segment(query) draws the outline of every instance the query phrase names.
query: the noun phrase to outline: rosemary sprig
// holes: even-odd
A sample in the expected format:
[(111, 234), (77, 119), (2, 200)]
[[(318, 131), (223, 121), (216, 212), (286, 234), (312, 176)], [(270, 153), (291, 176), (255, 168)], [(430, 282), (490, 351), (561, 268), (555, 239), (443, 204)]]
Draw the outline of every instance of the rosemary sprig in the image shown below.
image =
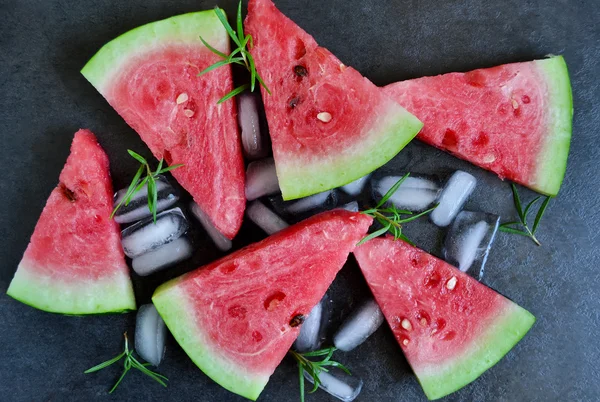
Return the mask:
[(212, 46), (201, 37), (200, 38), (204, 45), (212, 52), (223, 59), (213, 64), (202, 71), (197, 76), (201, 76), (217, 68), (231, 64), (237, 64), (245, 67), (250, 74), (250, 83), (239, 86), (234, 89), (219, 100), (218, 104), (222, 103), (230, 99), (248, 89), (253, 93), (257, 82), (264, 87), (267, 93), (271, 94), (271, 92), (257, 72), (255, 62), (253, 57), (249, 51), (253, 46), (253, 40), (251, 34), (244, 34), (242, 15), (242, 1), (240, 0), (237, 11), (237, 31), (234, 30), (229, 23), (225, 14), (220, 8), (215, 7), (215, 13), (222, 24), (237, 47), (228, 55), (218, 50)]
[(123, 358), (126, 358), (123, 364), (124, 368), (123, 372), (109, 392), (112, 393), (122, 381), (131, 368), (137, 369), (165, 387), (168, 387), (165, 381), (169, 381), (166, 377), (147, 368), (151, 363), (140, 363), (133, 355), (133, 349), (129, 350), (129, 343), (126, 331), (124, 334), (124, 351), (120, 354), (113, 358), (97, 365), (85, 371), (85, 374), (96, 372), (109, 366), (119, 361)]
[[(152, 171), (146, 159), (132, 150), (128, 150), (128, 153), (135, 159), (141, 163), (124, 197), (117, 205), (111, 213), (110, 218), (113, 218), (116, 213), (123, 205), (127, 206), (130, 202), (133, 196), (145, 185), (147, 185), (148, 203), (148, 208), (152, 213), (155, 223), (156, 221), (157, 209), (157, 197), (156, 178), (161, 174), (183, 166), (182, 164), (177, 164), (163, 168), (162, 168), (164, 160), (161, 159), (156, 170)], [(143, 171), (146, 171), (146, 177), (142, 178)]]
[[(540, 246), (541, 244), (535, 235), (543, 216), (550, 201), (551, 197), (546, 197), (539, 208), (535, 218), (534, 223), (531, 229), (529, 227), (527, 221), (528, 214), (530, 213), (532, 208), (541, 198), (541, 196), (535, 197), (523, 210), (519, 194), (515, 185), (511, 183), (514, 203), (520, 221), (507, 222), (500, 225), (499, 230), (503, 232), (529, 237), (536, 245)], [(523, 229), (518, 229), (519, 224)]]
[[(300, 399), (303, 402), (305, 397), (304, 380), (305, 382), (304, 372), (306, 371), (313, 380), (313, 388), (307, 392), (312, 393), (316, 391), (321, 383), (318, 375), (322, 372), (328, 372), (327, 367), (336, 367), (351, 375), (350, 371), (345, 366), (338, 362), (331, 360), (333, 354), (337, 349), (334, 347), (327, 348), (311, 352), (301, 353), (292, 350), (288, 351), (297, 362), (299, 371)], [(317, 361), (307, 359), (310, 357), (320, 357), (324, 356), (321, 360)]]
[[(363, 211), (360, 213), (371, 216), (384, 227), (364, 237), (357, 245), (360, 245), (372, 239), (388, 232), (392, 233), (395, 240), (401, 239), (410, 244), (414, 245), (402, 232), (402, 224), (415, 220), (433, 211), (437, 206), (437, 204), (431, 208), (417, 214), (407, 210), (401, 210), (392, 205), (388, 207), (383, 206), (398, 189), (411, 173), (407, 173), (391, 187), (374, 208)], [(403, 218), (402, 215), (410, 215), (407, 217)]]

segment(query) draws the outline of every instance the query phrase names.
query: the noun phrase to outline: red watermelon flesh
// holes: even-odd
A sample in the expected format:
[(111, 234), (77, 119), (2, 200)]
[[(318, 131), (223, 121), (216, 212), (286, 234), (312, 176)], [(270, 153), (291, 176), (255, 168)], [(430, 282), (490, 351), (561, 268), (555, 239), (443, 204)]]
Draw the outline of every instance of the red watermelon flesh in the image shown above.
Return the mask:
[(135, 302), (128, 269), (120, 242), (120, 228), (110, 217), (113, 205), (113, 191), (110, 176), (108, 158), (89, 130), (79, 130), (75, 135), (71, 148), (71, 153), (61, 173), (58, 186), (53, 190), (39, 219), (26, 251), (7, 292), (12, 297), (34, 307), (47, 311), (68, 314), (84, 314), (114, 312), (135, 309)]
[(511, 301), (452, 266), (404, 242), (387, 237), (373, 239), (357, 248), (354, 253), (362, 271), (395, 336), (426, 394), (429, 399), (437, 399), (457, 390), (474, 380), (496, 363), (528, 332), (535, 320), (531, 314)]
[(346, 66), (328, 50), (319, 46), (312, 37), (279, 11), (270, 0), (250, 0), (245, 28), (253, 36), (254, 46), (251, 52), (255, 60), (258, 72), (270, 90), (269, 95), (263, 87), (263, 97), (271, 138), (279, 183), (284, 200), (302, 197), (346, 184), (365, 175), (390, 160), (417, 134), (422, 124), (353, 68)]
[(153, 302), (175, 338), (190, 357), (208, 376), (230, 391), (251, 399), (256, 399), (298, 335), (302, 316), (306, 316), (320, 300), (358, 242), (366, 233), (372, 221), (368, 216), (343, 210), (335, 210), (317, 215), (281, 231), (258, 243), (249, 246), (226, 257), (166, 283), (157, 289), (153, 297)]
[(451, 73), (433, 77), (427, 77), (395, 83), (385, 87), (385, 91), (426, 124), (417, 138), (499, 175), (548, 195), (557, 195), (565, 172), (571, 136), (572, 102), (568, 72), (563, 57), (557, 56), (548, 59), (502, 65), (497, 67), (476, 70), (465, 73)]
[(124, 34), (105, 45), (83, 68), (82, 73), (141, 137), (158, 159), (164, 158), (168, 164), (185, 164), (171, 172), (177, 181), (187, 190), (219, 231), (229, 238), (234, 238), (241, 225), (245, 206), (244, 185), (244, 168), (236, 118), (235, 102), (231, 101), (217, 104), (218, 100), (232, 89), (232, 76), (230, 66), (224, 66), (198, 78), (197, 73), (221, 59), (203, 45), (200, 36), (222, 52), (229, 53), (229, 37), (213, 10), (178, 16), (142, 26)]

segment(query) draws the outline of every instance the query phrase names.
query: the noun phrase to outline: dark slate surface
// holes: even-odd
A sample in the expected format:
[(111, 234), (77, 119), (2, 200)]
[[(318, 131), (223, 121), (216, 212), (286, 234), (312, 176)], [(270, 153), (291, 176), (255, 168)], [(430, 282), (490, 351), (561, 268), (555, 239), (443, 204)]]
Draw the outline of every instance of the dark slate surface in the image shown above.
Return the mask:
[[(303, 1), (279, 0), (278, 6), (338, 57), (380, 85), (403, 79), (533, 59), (552, 53), (565, 55), (571, 73), (575, 105), (574, 134), (566, 177), (560, 196), (551, 203), (540, 229), (541, 248), (522, 238), (500, 235), (490, 256), (485, 282), (533, 312), (539, 320), (529, 335), (502, 361), (473, 384), (446, 399), (451, 400), (502, 401), (597, 400), (600, 393), (598, 368), (599, 294), (599, 153), (597, 140), (600, 129), (598, 80), (600, 51), (600, 15), (595, 1), (407, 1), (361, 0)], [(73, 133), (80, 127), (91, 127), (110, 156), (116, 186), (125, 185), (136, 165), (125, 153), (126, 147), (150, 155), (141, 140), (77, 72), (102, 44), (121, 33), (146, 22), (214, 6), (212, 1), (183, 0), (79, 1), (0, 1), (0, 126), (4, 171), (1, 177), (2, 201), (0, 262), (0, 399), (4, 401), (135, 400), (191, 400), (204, 401), (243, 400), (219, 387), (198, 371), (171, 338), (161, 372), (171, 379), (167, 390), (136, 373), (131, 374), (112, 397), (106, 393), (120, 371), (115, 367), (94, 375), (83, 375), (84, 369), (119, 352), (123, 330), (133, 330), (134, 314), (91, 317), (66, 317), (43, 313), (12, 300), (4, 294), (47, 197), (54, 185), (68, 152)], [(368, 342), (350, 354), (339, 354), (338, 358), (366, 380), (359, 401), (426, 400), (389, 330), (383, 326)], [(385, 169), (398, 170), (408, 164), (411, 171), (449, 171), (460, 168), (474, 173), (480, 182), (470, 207), (510, 216), (513, 212), (509, 186), (487, 173), (424, 145), (413, 144)], [(333, 321), (337, 321), (369, 291), (354, 263), (349, 263), (341, 272), (331, 291), (338, 307)], [(298, 385), (294, 364), (286, 358), (260, 397), (264, 401), (296, 400)], [(406, 232), (425, 249), (438, 254), (441, 236), (433, 226), (414, 224)], [(219, 256), (200, 232), (202, 246), (192, 261), (169, 272), (169, 277)], [(164, 277), (135, 282), (139, 303), (147, 302), (153, 289)], [(246, 222), (235, 247), (261, 238), (261, 232)], [(329, 400), (323, 392), (306, 397), (308, 401)], [(235, 2), (222, 0), (219, 4), (232, 13)], [(531, 199), (534, 193), (522, 190), (523, 197)]]

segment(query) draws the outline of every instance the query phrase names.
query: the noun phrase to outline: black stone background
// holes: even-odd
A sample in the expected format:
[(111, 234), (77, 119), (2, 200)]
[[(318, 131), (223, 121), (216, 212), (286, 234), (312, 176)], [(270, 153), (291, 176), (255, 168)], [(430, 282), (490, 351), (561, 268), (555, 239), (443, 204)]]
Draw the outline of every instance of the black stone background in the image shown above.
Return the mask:
[[(529, 335), (493, 369), (446, 400), (475, 401), (553, 401), (598, 400), (600, 395), (598, 360), (600, 244), (597, 231), (600, 226), (598, 191), (600, 184), (598, 164), (599, 98), (600, 15), (597, 1), (465, 0), (459, 1), (419, 0), (360, 0), (308, 1), (278, 0), (278, 7), (339, 57), (379, 85), (405, 79), (540, 58), (550, 53), (565, 55), (570, 70), (575, 106), (572, 146), (565, 180), (559, 197), (550, 204), (539, 232), (542, 248), (521, 237), (500, 234), (491, 253), (484, 282), (531, 311), (539, 318)], [(127, 184), (137, 165), (124, 151), (129, 147), (149, 157), (150, 153), (139, 138), (78, 72), (103, 43), (136, 26), (181, 13), (211, 8), (215, 1), (103, 0), (90, 1), (0, 0), (0, 119), (2, 172), (0, 176), (2, 213), (0, 224), (0, 401), (170, 400), (193, 401), (242, 401), (207, 378), (171, 339), (160, 372), (171, 378), (167, 390), (134, 371), (111, 397), (106, 393), (120, 372), (116, 366), (93, 375), (83, 375), (85, 369), (114, 355), (120, 350), (123, 330), (133, 331), (134, 314), (84, 317), (67, 317), (41, 312), (14, 301), (4, 294), (47, 198), (66, 159), (73, 133), (82, 126), (92, 129), (109, 155), (116, 189)], [(351, 353), (336, 356), (366, 381), (359, 401), (411, 401), (426, 400), (389, 329), (383, 325), (370, 340)], [(384, 169), (389, 171), (440, 172), (463, 169), (477, 176), (479, 184), (467, 207), (501, 214), (507, 219), (514, 217), (510, 187), (489, 173), (422, 144), (413, 143)], [(336, 304), (333, 320), (337, 322), (369, 291), (352, 259), (337, 277), (331, 292)], [(276, 371), (261, 396), (262, 401), (293, 401), (298, 399), (297, 370), (287, 357)], [(203, 233), (199, 231), (200, 247), (192, 261), (144, 283), (135, 277), (138, 302), (147, 303), (154, 287), (162, 281), (220, 256)], [(438, 255), (442, 235), (430, 223), (410, 224), (405, 233), (425, 249)], [(247, 221), (235, 243), (236, 249), (264, 235)], [(307, 396), (307, 401), (334, 400), (320, 392)], [(235, 2), (231, 0), (218, 2), (233, 16)], [(528, 200), (535, 194), (522, 188), (522, 196)]]

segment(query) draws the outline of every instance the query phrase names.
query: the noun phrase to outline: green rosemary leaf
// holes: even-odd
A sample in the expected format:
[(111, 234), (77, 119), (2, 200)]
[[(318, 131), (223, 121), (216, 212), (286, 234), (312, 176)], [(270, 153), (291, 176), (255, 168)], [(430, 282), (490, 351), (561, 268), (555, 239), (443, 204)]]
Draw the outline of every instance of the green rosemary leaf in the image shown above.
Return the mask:
[(165, 173), (180, 167), (184, 166), (184, 164), (174, 164), (176, 165), (172, 165), (162, 169), (157, 173), (160, 174)]
[(242, 4), (241, 0), (238, 4), (237, 15), (237, 32), (238, 38), (240, 42), (240, 47), (242, 47), (242, 43), (244, 42), (244, 33), (243, 29), (242, 10)]
[(410, 245), (414, 247), (415, 245), (412, 241), (405, 236), (406, 235), (401, 234), (398, 238), (398, 239), (402, 240)]
[(223, 97), (216, 103), (220, 104), (230, 99), (249, 88), (249, 84), (244, 84), (234, 89)]
[(541, 197), (542, 196), (537, 196), (528, 204), (523, 212), (524, 218), (524, 223), (527, 224), (527, 218), (530, 210)]
[(205, 41), (201, 35), (200, 38), (200, 39), (205, 46), (212, 52), (219, 56), (220, 57), (225, 58), (229, 57), (226, 54), (218, 50)]
[(518, 225), (521, 223), (517, 221), (511, 221), (513, 222), (508, 222), (504, 223), (499, 226), (500, 228), (505, 227), (511, 226)]
[(520, 198), (515, 184), (511, 183), (512, 190), (513, 194), (513, 201), (519, 217), (522, 223), (525, 219), (521, 204)]
[(124, 197), (113, 210), (110, 216), (111, 220), (113, 218), (117, 211), (123, 204), (128, 205), (129, 201), (135, 192), (136, 187), (141, 176), (145, 168), (144, 165), (141, 165), (135, 175)]
[(300, 395), (300, 402), (304, 402), (305, 398), (304, 376), (304, 369), (301, 363), (299, 361), (298, 363), (299, 375)]
[(535, 234), (538, 228), (540, 222), (547, 208), (550, 201), (551, 197), (546, 197), (546, 198), (539, 209), (535, 219), (534, 224), (532, 228), (532, 234)]
[(435, 209), (436, 209), (439, 204), (437, 204), (432, 207), (422, 212), (415, 215), (410, 216), (409, 218), (402, 219), (398, 222), (401, 223), (405, 223), (410, 222), (419, 218), (430, 213), (431, 212)]
[(155, 176), (158, 175), (162, 168), (163, 162), (164, 164), (164, 159), (160, 159), (159, 163), (154, 174)]
[(388, 191), (381, 199), (375, 208), (377, 209), (384, 205), (388, 200), (397, 190), (406, 179), (409, 175), (411, 173), (408, 173), (405, 175), (392, 186)]
[(357, 247), (363, 244), (372, 239), (380, 236), (388, 231), (389, 231), (391, 225), (388, 224), (388, 225), (366, 236), (357, 243)]
[(331, 348), (327, 348), (309, 352), (302, 353), (301, 355), (305, 357), (315, 357), (327, 355), (331, 352), (332, 353), (334, 352), (338, 349), (334, 347), (329, 347)]
[(146, 159), (137, 153), (133, 151), (128, 149), (128, 153), (135, 159), (139, 161), (141, 164), (146, 165), (147, 165), (147, 163)]
[(232, 28), (227, 19), (227, 17), (222, 9), (215, 7), (215, 12), (218, 18), (228, 33), (229, 35), (238, 47), (241, 47), (241, 44), (235, 32)]
[(235, 62), (235, 61), (244, 60), (241, 58), (235, 58), (231, 59), (227, 58), (227, 59), (219, 61), (213, 64), (197, 74), (197, 78), (215, 69)]
[(96, 372), (117, 362), (125, 356), (125, 352), (122, 352), (122, 353), (113, 358), (84, 371), (85, 374)]
[(510, 227), (506, 226), (500, 226), (499, 229), (500, 231), (508, 233), (521, 235), (527, 237), (529, 237), (530, 236), (528, 232)]

